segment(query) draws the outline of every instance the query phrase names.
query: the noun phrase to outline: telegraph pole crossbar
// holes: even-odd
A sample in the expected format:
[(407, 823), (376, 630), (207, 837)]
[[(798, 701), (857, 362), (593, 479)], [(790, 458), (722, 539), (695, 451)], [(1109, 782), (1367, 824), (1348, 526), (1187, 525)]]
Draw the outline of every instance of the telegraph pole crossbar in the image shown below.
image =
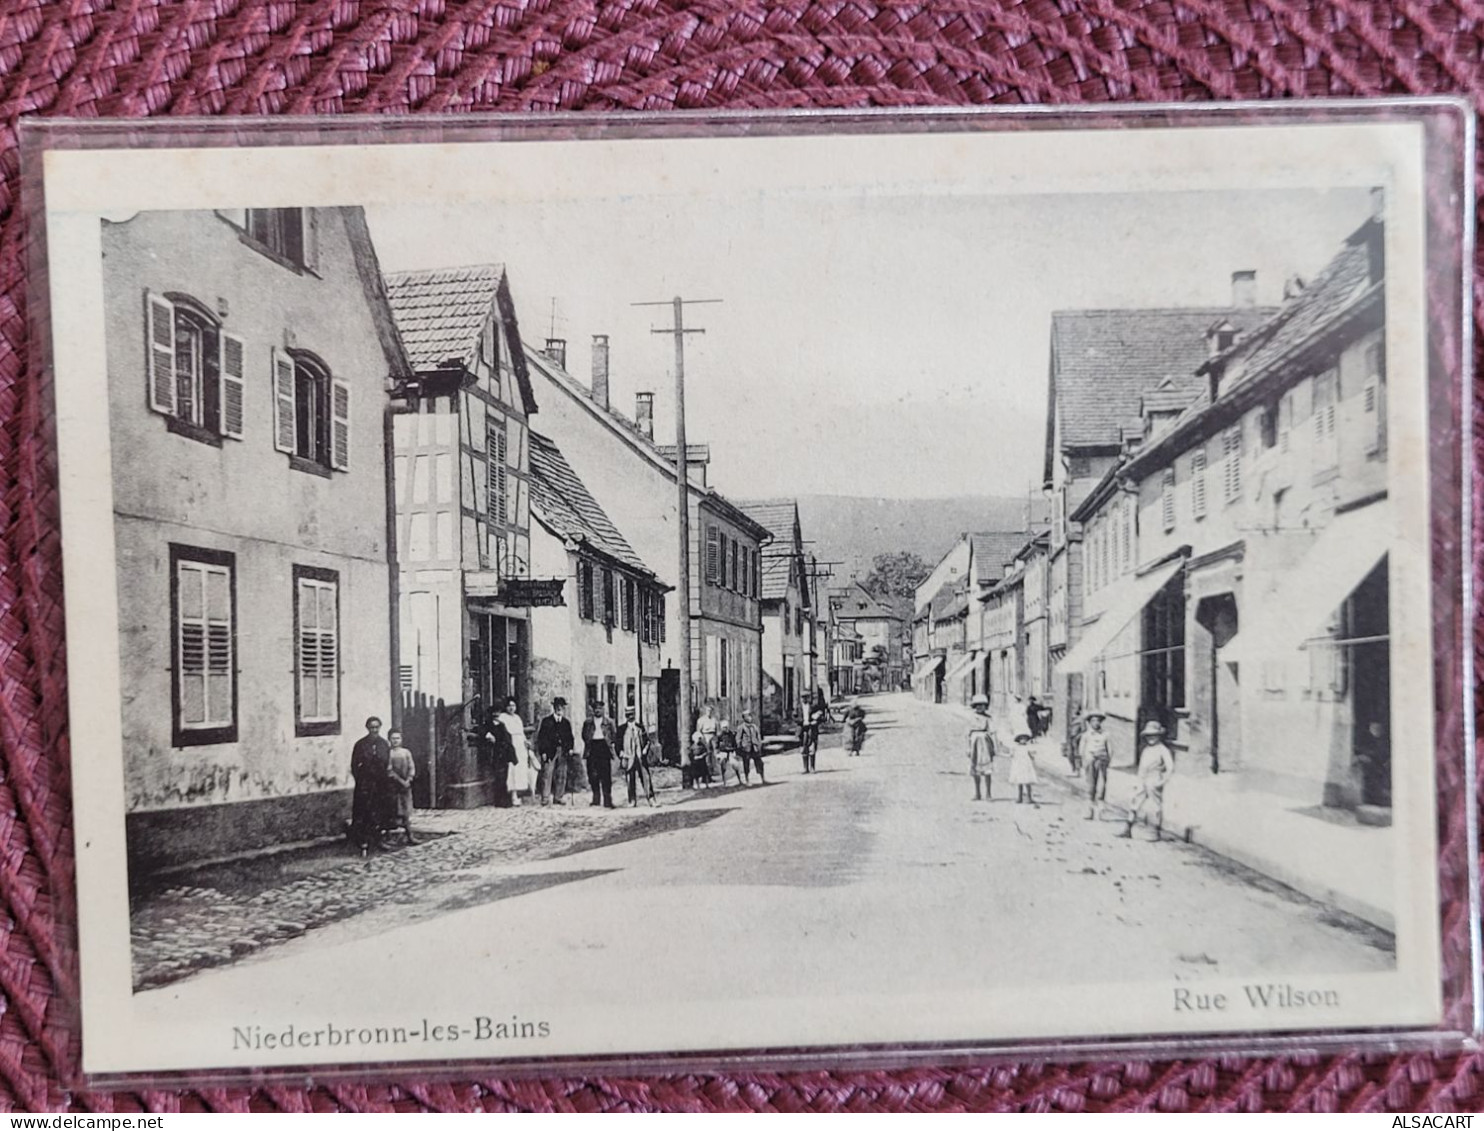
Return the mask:
[(673, 327), (666, 329), (651, 329), (652, 333), (673, 335), (675, 348), (676, 475), (678, 494), (678, 535), (679, 539), (677, 611), (683, 660), (678, 692), (678, 724), (677, 747), (683, 764), (686, 760), (686, 741), (692, 725), (691, 682), (693, 664), (690, 598), (690, 555), (688, 455), (684, 393), (684, 343), (686, 335), (705, 333), (703, 328), (687, 328), (684, 324), (685, 305), (720, 304), (722, 299), (687, 299), (677, 296), (667, 302), (640, 302), (630, 304), (637, 307), (670, 306), (673, 311)]

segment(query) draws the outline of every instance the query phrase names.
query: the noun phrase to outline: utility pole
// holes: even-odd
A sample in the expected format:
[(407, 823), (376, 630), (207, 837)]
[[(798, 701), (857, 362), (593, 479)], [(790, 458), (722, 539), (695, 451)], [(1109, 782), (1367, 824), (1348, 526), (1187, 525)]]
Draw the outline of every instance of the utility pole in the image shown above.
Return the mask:
[(678, 690), (678, 724), (677, 747), (684, 763), (686, 742), (691, 724), (691, 679), (693, 662), (690, 599), (690, 545), (688, 451), (686, 435), (684, 345), (686, 335), (705, 333), (703, 328), (686, 328), (684, 324), (685, 305), (718, 304), (720, 299), (687, 300), (677, 296), (668, 302), (647, 302), (630, 304), (636, 306), (671, 306), (673, 310), (673, 327), (666, 329), (651, 328), (652, 333), (674, 335), (675, 367), (676, 473), (678, 500), (678, 535), (679, 539), (677, 608), (683, 659)]

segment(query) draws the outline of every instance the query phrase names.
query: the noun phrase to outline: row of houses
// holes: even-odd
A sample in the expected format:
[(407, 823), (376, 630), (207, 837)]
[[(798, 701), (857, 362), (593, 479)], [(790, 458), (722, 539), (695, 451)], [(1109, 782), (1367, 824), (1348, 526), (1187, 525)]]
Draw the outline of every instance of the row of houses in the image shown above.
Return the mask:
[[(103, 226), (128, 841), (136, 872), (338, 833), (349, 810), (349, 750), (369, 715), (401, 728), (417, 762), (417, 804), (467, 808), (497, 801), (496, 771), (476, 724), (511, 699), (530, 725), (563, 696), (578, 715), (601, 704), (617, 719), (631, 709), (677, 761), (694, 720), (680, 718), (681, 680), (688, 680), (691, 704), (732, 720), (749, 710), (772, 730), (786, 728), (831, 670), (830, 626), (792, 500), (735, 503), (709, 483), (709, 448), (692, 444), (685, 454), (689, 593), (680, 586), (680, 452), (654, 440), (654, 394), (639, 393), (631, 417), (609, 404), (609, 341), (595, 336), (588, 382), (569, 372), (565, 342), (525, 343), (507, 270), (498, 265), (384, 274), (358, 207), (143, 213)], [(681, 647), (680, 601), (688, 602), (691, 649)]]
[(984, 691), (997, 711), (1016, 711), (1033, 695), (1052, 708), (1051, 736), (1065, 744), (1086, 711), (1104, 712), (1116, 746), (1132, 757), (1137, 732), (1151, 719), (1167, 728), (1183, 774), (1238, 775), (1243, 785), (1308, 804), (1348, 809), (1369, 824), (1389, 821), (1391, 744), (1387, 548), (1393, 527), (1387, 490), (1384, 222), (1379, 198), (1374, 212), (1311, 280), (1289, 279), (1279, 307), (1258, 306), (1254, 272), (1235, 272), (1230, 307), (1061, 311), (1052, 316), (1044, 474), (1048, 521), (1008, 538), (966, 534), (920, 588), (914, 625), (915, 687), (922, 697), (960, 701)]

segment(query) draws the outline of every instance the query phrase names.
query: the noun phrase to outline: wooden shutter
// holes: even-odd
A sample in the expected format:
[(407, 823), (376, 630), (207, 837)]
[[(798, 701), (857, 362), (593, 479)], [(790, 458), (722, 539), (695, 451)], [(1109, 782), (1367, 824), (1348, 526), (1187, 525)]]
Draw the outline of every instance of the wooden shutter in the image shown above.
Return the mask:
[(233, 643), (230, 570), (227, 566), (184, 560), (177, 566), (177, 674), (180, 704), (179, 726), (183, 729), (199, 729), (230, 725), (233, 720)]
[(334, 379), (331, 384), (331, 467), (340, 470), (348, 470), (351, 444), (351, 389), (348, 383)]
[(594, 619), (594, 609), (592, 579), (593, 568), (591, 563), (581, 559), (578, 563), (577, 583), (578, 591), (578, 610), (580, 619), (590, 620)]
[(335, 722), (338, 718), (338, 630), (337, 585), (333, 582), (301, 577), (299, 581), (299, 628), (298, 657), (300, 686), (299, 709), (301, 722)]
[(272, 373), (274, 396), (274, 443), (277, 450), (295, 455), (297, 437), (295, 368), (292, 358), (276, 347), (272, 350)]
[(300, 210), (302, 228), (302, 265), (311, 270), (317, 271), (319, 266), (319, 223), (317, 210), (307, 208)]
[(492, 421), (487, 430), (486, 462), (487, 476), (487, 514), (491, 521), (502, 524), (507, 523), (508, 517), (506, 496), (507, 490), (507, 461), (508, 443), (504, 421)]
[(1175, 524), (1174, 501), (1174, 481), (1175, 477), (1173, 469), (1169, 469), (1164, 472), (1162, 477), (1161, 510), (1163, 528), (1167, 531), (1172, 530)]
[(152, 410), (169, 415), (177, 414), (177, 390), (175, 368), (175, 353), (174, 306), (169, 300), (146, 291), (146, 324), (147, 374), (149, 405)]
[(618, 580), (618, 587), (620, 610), (620, 626), (625, 631), (631, 631), (633, 627), (633, 614), (632, 605), (633, 589), (631, 581), (627, 577), (620, 576)]
[(707, 543), (706, 566), (706, 581), (712, 585), (719, 584), (719, 572), (720, 550), (719, 532), (713, 527), (708, 526), (706, 531)]
[(610, 626), (616, 623), (615, 594), (614, 573), (609, 567), (603, 567), (602, 575), (603, 623)]
[(1237, 424), (1223, 434), (1224, 451), (1226, 459), (1224, 471), (1224, 498), (1229, 502), (1239, 497), (1241, 492), (1242, 472), (1241, 462), (1242, 458), (1242, 438), (1241, 425)]
[(219, 335), (220, 353), (219, 365), (220, 381), (219, 410), (220, 409), (220, 433), (229, 438), (242, 439), (244, 434), (245, 392), (245, 346), (242, 339), (231, 334), (223, 332)]
[(1194, 453), (1192, 460), (1192, 504), (1194, 517), (1203, 517), (1206, 512), (1206, 456), (1203, 449)]

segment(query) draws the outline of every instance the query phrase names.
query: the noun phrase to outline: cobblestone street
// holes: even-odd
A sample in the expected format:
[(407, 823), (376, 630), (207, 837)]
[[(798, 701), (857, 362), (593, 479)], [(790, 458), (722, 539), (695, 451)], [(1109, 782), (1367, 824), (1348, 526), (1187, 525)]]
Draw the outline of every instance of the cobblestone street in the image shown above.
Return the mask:
[(591, 808), (585, 795), (575, 794), (572, 805), (545, 807), (528, 803), (516, 808), (418, 812), (413, 825), (420, 843), (405, 847), (397, 835), (388, 836), (389, 850), (363, 858), (345, 842), (310, 846), (249, 860), (204, 867), (155, 884), (135, 897), (130, 926), (135, 990), (163, 986), (204, 969), (242, 960), (336, 922), (377, 913), (366, 929), (412, 923), (444, 910), (532, 890), (540, 881), (511, 882), (494, 891), (482, 869), (547, 860), (706, 822), (705, 812), (676, 807), (693, 795), (664, 785), (675, 771), (658, 772), (656, 807)]

